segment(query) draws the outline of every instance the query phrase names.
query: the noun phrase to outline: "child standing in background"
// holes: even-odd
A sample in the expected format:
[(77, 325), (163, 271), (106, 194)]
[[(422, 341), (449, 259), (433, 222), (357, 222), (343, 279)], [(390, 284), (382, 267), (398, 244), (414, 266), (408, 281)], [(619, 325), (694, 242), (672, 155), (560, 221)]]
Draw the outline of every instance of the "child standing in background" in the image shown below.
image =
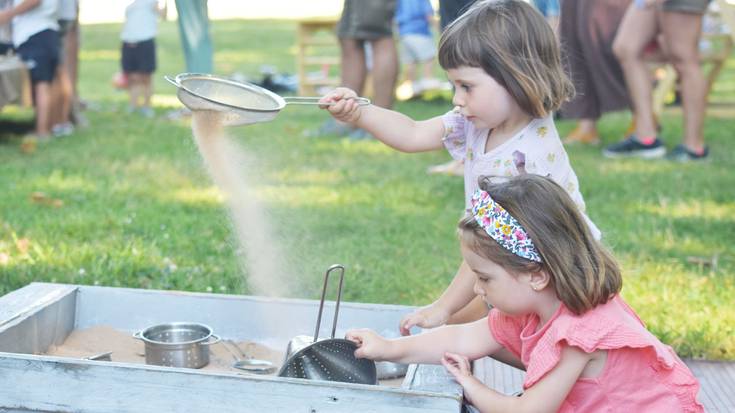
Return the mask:
[[(460, 221), (458, 230), (463, 257), (474, 275), (474, 292), (493, 308), (487, 318), (466, 324), (437, 328), (416, 336), (387, 340), (368, 330), (349, 330), (345, 336), (357, 344), (356, 357), (407, 363), (442, 363), (463, 388), (465, 399), (482, 412), (704, 412), (703, 406), (696, 400), (700, 384), (675, 352), (650, 333), (636, 314), (620, 296), (622, 277), (615, 259), (592, 235), (577, 207), (566, 191), (550, 179), (528, 174), (493, 183), (494, 177), (484, 178), (471, 198), (472, 210)], [(521, 396), (503, 395), (487, 387), (472, 374), (470, 361), (506, 350), (527, 369)]]
[[(431, 29), (431, 24), (434, 17), (434, 11), (429, 0), (398, 0), (395, 18), (398, 26), (401, 46), (401, 61), (404, 66), (404, 82), (398, 89), (398, 98), (415, 96), (425, 90), (438, 87), (441, 83), (433, 77), (433, 62), (436, 55), (436, 48)], [(421, 78), (417, 80), (417, 71), (420, 65)]]
[(122, 69), (128, 80), (129, 104), (128, 111), (132, 113), (137, 110), (146, 117), (154, 117), (154, 112), (151, 106), (152, 87), (152, 74), (156, 69), (156, 53), (155, 38), (157, 34), (159, 16), (165, 18), (166, 10), (166, 4), (160, 5), (158, 0), (131, 0), (125, 10), (125, 20), (121, 34), (122, 46), (121, 61)]
[[(355, 91), (339, 88), (324, 97), (323, 102), (335, 102), (326, 108), (336, 119), (364, 129), (389, 146), (404, 152), (419, 152), (446, 148), (454, 159), (464, 161), (465, 203), (468, 208), (480, 175), (511, 176), (527, 173), (548, 176), (566, 189), (582, 213), (585, 206), (578, 182), (554, 124), (552, 113), (573, 95), (573, 87), (562, 69), (558, 42), (549, 25), (534, 7), (520, 0), (501, 0), (497, 1), (479, 1), (444, 30), (439, 47), (439, 61), (455, 89), (453, 103), (457, 107), (444, 115), (418, 122), (400, 113), (375, 106), (357, 106)], [(406, 335), (413, 326), (428, 328), (444, 324), (477, 320), (487, 314), (488, 308), (473, 292), (474, 275), (463, 261), (450, 285), (435, 302), (405, 317), (400, 324), (401, 333)], [(585, 220), (595, 238), (600, 238), (600, 232), (585, 215)]]

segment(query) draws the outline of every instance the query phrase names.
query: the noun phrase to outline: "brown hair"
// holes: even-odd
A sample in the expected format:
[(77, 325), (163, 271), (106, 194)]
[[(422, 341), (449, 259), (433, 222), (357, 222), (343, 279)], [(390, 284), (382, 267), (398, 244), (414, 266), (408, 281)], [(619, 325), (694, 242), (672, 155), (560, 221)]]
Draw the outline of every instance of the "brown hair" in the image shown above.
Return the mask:
[(514, 0), (488, 0), (477, 2), (446, 28), (441, 37), (438, 55), (440, 64), (444, 70), (465, 66), (481, 68), (509, 92), (521, 109), (533, 117), (546, 117), (574, 95), (574, 87), (562, 68), (558, 41), (553, 31), (540, 13), (524, 1)]
[(471, 214), (463, 218), (458, 225), (460, 240), (478, 254), (501, 266), (511, 274), (546, 271), (549, 275), (557, 296), (574, 314), (581, 314), (605, 302), (622, 289), (622, 277), (617, 263), (611, 254), (592, 235), (578, 208), (565, 190), (549, 178), (531, 174), (525, 174), (496, 183), (492, 182), (498, 177), (480, 177), (480, 188), (488, 192), (495, 202), (507, 210), (523, 227), (534, 244), (541, 258), (541, 264), (518, 256), (501, 246), (480, 227)]

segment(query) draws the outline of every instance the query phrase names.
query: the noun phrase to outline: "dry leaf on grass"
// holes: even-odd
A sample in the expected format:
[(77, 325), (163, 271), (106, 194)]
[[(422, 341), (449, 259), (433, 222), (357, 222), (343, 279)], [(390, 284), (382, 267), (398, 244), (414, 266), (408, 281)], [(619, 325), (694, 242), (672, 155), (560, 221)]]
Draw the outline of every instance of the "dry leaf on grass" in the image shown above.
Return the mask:
[(15, 241), (16, 248), (17, 248), (20, 253), (20, 254), (25, 255), (29, 252), (30, 246), (30, 240), (27, 238), (20, 238)]
[(35, 152), (37, 148), (37, 140), (34, 138), (24, 138), (20, 144), (20, 148), (21, 152), (26, 154), (30, 154)]
[(42, 192), (32, 192), (30, 198), (31, 202), (42, 205), (51, 206), (58, 208), (62, 207), (64, 205), (63, 200), (59, 199), (53, 198)]

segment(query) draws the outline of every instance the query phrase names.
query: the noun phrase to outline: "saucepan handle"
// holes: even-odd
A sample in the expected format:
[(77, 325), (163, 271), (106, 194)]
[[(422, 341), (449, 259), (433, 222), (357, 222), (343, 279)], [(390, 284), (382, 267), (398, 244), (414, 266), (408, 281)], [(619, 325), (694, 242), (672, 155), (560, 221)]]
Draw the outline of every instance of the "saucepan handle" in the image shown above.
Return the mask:
[[(319, 105), (326, 106), (332, 105), (335, 103), (320, 103), (319, 101), (322, 97), (301, 97), (295, 96), (293, 97), (285, 97), (283, 98), (287, 104), (315, 105)], [(362, 97), (356, 97), (354, 98), (347, 98), (349, 99), (353, 99), (358, 102), (358, 105), (363, 106), (368, 105), (371, 103), (370, 99)]]
[[(205, 342), (201, 342), (198, 344), (207, 345), (212, 345), (217, 343), (221, 341), (221, 337), (215, 334), (211, 334), (209, 338)], [(210, 341), (210, 339), (212, 339), (215, 341)]]

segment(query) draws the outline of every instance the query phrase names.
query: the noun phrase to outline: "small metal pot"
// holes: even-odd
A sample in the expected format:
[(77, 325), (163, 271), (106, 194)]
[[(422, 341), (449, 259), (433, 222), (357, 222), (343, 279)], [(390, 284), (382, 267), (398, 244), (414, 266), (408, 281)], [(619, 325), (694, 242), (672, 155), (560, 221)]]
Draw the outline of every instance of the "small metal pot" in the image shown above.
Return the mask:
[(145, 344), (145, 352), (146, 364), (175, 367), (193, 368), (197, 369), (206, 366), (209, 362), (209, 346), (220, 341), (220, 337), (212, 333), (212, 329), (204, 324), (183, 322), (170, 323), (155, 325), (135, 333), (132, 337), (142, 340)]

